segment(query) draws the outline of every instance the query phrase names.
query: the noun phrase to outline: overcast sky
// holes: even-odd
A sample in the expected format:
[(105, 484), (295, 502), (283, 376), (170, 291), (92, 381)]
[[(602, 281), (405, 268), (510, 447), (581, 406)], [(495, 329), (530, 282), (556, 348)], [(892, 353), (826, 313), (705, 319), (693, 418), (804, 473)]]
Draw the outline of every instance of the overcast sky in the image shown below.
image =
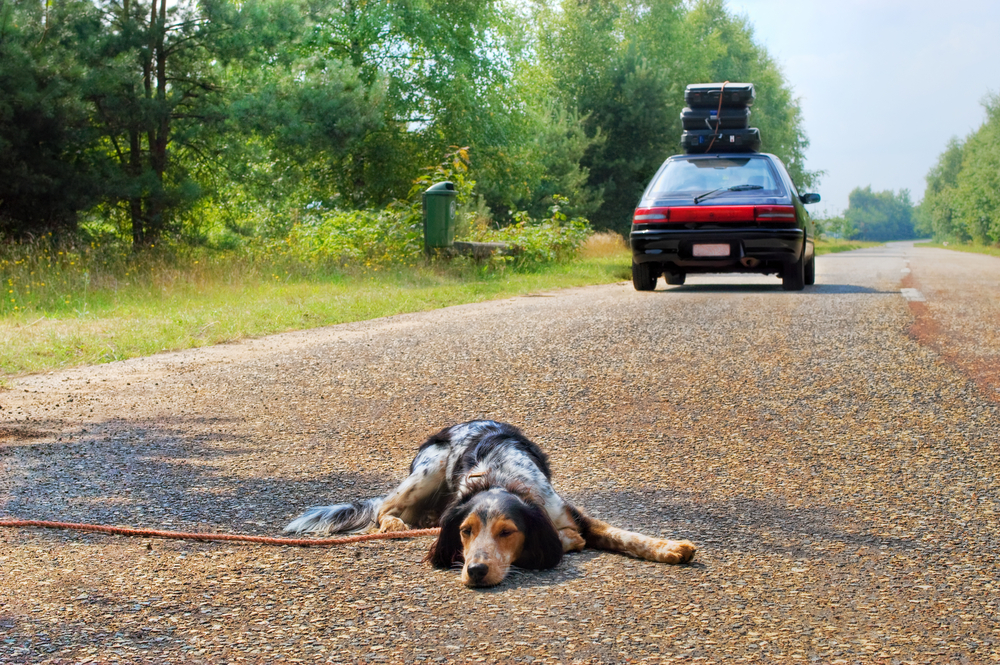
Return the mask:
[(922, 199), (926, 175), (952, 136), (964, 137), (979, 127), (986, 117), (980, 102), (988, 92), (1000, 93), (1000, 0), (971, 0), (947, 2), (923, 0), (728, 0), (730, 9), (749, 18), (757, 38), (777, 60), (796, 95), (801, 98), (804, 127), (811, 144), (806, 154), (807, 169), (827, 171), (818, 188), (824, 201), (809, 208), (815, 214), (838, 214), (847, 207), (849, 193), (854, 187), (871, 185), (875, 191), (909, 189), (914, 203)]

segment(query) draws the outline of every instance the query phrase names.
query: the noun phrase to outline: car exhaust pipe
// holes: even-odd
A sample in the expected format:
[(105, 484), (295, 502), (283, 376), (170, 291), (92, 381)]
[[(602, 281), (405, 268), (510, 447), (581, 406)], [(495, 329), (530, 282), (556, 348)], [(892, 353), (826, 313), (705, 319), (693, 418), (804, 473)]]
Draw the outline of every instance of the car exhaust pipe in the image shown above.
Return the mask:
[(751, 268), (755, 268), (762, 262), (758, 259), (753, 257), (744, 257), (739, 261), (744, 267)]

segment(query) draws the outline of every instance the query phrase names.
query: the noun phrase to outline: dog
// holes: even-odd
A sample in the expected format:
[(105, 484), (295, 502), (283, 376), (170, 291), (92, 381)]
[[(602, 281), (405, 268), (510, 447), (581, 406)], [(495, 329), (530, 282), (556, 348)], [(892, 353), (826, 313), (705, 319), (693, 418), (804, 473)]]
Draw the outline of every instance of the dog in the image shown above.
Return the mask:
[(563, 554), (588, 547), (622, 553), (646, 560), (675, 564), (691, 562), (697, 550), (688, 540), (668, 540), (646, 536), (610, 526), (564, 500), (553, 490), (548, 456), (513, 425), (487, 420), (476, 420), (448, 427), (431, 436), (419, 449), (410, 466), (409, 476), (387, 496), (309, 509), (285, 528), (285, 532), (323, 535), (377, 527), (379, 532), (392, 532), (439, 525), (441, 530), (426, 559), (441, 570), (462, 565), (461, 581), (468, 587), (488, 587), (501, 583), (512, 566), (529, 569), (550, 569), (559, 564)]

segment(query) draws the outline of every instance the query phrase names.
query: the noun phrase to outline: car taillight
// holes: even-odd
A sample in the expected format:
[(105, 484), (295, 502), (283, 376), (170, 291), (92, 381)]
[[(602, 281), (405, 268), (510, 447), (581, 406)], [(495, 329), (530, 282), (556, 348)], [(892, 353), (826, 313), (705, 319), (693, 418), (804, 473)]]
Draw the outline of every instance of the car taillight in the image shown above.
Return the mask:
[(769, 222), (784, 222), (793, 223), (797, 220), (794, 206), (778, 205), (741, 205), (725, 206), (687, 206), (636, 208), (633, 217), (633, 224), (670, 223)]
[(754, 215), (755, 220), (759, 222), (764, 221), (791, 222), (796, 222), (796, 215), (794, 206), (775, 205), (771, 206), (755, 206)]
[(634, 213), (633, 220), (633, 224), (645, 224), (665, 222), (669, 220), (669, 216), (670, 208), (665, 207), (661, 208), (637, 208)]

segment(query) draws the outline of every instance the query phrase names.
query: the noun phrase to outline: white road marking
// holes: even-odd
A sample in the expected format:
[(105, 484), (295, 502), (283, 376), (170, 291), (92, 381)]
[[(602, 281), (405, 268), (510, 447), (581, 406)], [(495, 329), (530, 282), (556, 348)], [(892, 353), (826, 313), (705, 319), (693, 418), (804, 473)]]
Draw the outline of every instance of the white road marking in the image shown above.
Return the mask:
[(918, 289), (912, 288), (903, 288), (899, 290), (901, 294), (907, 301), (922, 302), (926, 301), (925, 297)]

